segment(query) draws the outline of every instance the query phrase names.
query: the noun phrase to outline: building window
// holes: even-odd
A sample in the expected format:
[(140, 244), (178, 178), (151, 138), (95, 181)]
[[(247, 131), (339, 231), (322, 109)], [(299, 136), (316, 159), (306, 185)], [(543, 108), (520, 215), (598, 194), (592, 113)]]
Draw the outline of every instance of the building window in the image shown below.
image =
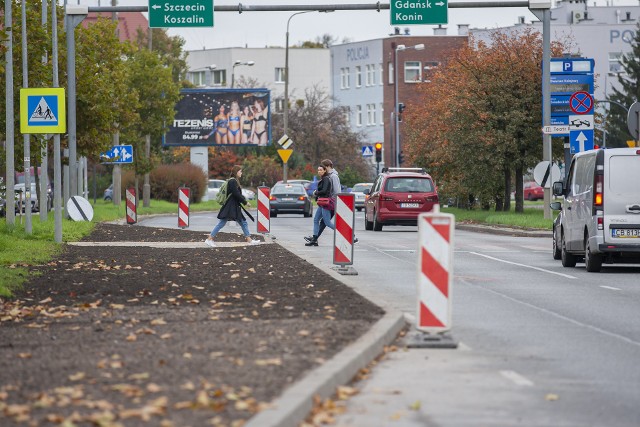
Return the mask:
[(348, 67), (346, 67), (341, 69), (341, 89), (348, 89), (350, 86), (349, 75), (349, 71), (350, 71)]
[(409, 83), (420, 82), (422, 78), (421, 62), (417, 61), (406, 61), (404, 64), (404, 79), (405, 83)]
[(276, 67), (275, 70), (275, 83), (285, 83), (285, 68), (280, 67)]
[(205, 86), (206, 82), (205, 81), (205, 74), (204, 70), (199, 72), (190, 72), (189, 75), (189, 81), (196, 86)]
[(361, 87), (362, 85), (362, 71), (361, 66), (356, 66), (356, 87)]
[(380, 63), (379, 66), (379, 85), (383, 85), (384, 83), (383, 75), (384, 73), (383, 63)]
[(384, 112), (383, 103), (380, 103), (380, 125), (384, 125)]
[(375, 85), (375, 65), (371, 64), (366, 66), (366, 74), (367, 72), (366, 79), (366, 84), (367, 86), (371, 86)]
[(222, 86), (226, 84), (226, 70), (212, 70), (211, 73), (211, 86)]
[(284, 110), (284, 98), (277, 98), (279, 99), (275, 99), (275, 111), (278, 113), (282, 113)]
[(348, 126), (350, 126), (351, 122), (350, 112), (350, 107), (345, 107), (344, 110), (344, 114), (345, 124)]
[(356, 106), (356, 126), (362, 126), (362, 107), (363, 106), (360, 105)]
[(376, 124), (376, 108), (375, 104), (367, 104), (367, 124), (368, 126), (372, 126)]
[(388, 62), (387, 66), (388, 72), (388, 84), (394, 84), (394, 69), (393, 62)]
[(430, 82), (433, 75), (437, 69), (440, 64), (439, 62), (435, 61), (425, 61), (424, 64), (423, 68), (424, 72), (424, 82)]
[(623, 54), (622, 52), (609, 52), (608, 57), (609, 55), (609, 72), (617, 73), (622, 72), (624, 71), (621, 62)]

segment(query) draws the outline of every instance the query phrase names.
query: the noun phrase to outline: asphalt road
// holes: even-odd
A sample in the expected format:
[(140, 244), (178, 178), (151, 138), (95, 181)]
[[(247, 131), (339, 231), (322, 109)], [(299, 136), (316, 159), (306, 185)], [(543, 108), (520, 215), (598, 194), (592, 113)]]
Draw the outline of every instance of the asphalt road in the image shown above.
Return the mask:
[[(640, 266), (605, 266), (600, 274), (586, 273), (583, 263), (569, 270), (551, 258), (551, 238), (515, 237), (457, 230), (455, 237), (452, 337), (460, 343), (458, 350), (411, 349), (394, 353), (376, 367), (371, 378), (360, 384), (362, 392), (349, 401), (347, 412), (338, 418), (338, 426), (377, 425), (418, 426), (502, 426), (639, 426), (640, 417)], [(416, 317), (417, 227), (384, 227), (382, 232), (364, 231), (361, 213), (356, 213), (356, 234), (360, 241), (355, 247), (354, 266), (359, 275), (346, 277), (346, 281), (375, 302)], [(332, 233), (321, 236), (320, 247), (305, 247), (302, 237), (311, 234), (312, 219), (289, 215), (280, 215), (271, 221), (271, 235), (288, 249), (322, 268), (331, 268)], [(214, 214), (198, 214), (191, 217), (190, 229), (208, 232), (216, 222)], [(154, 218), (144, 221), (145, 225), (176, 226), (176, 217), (168, 219)]]

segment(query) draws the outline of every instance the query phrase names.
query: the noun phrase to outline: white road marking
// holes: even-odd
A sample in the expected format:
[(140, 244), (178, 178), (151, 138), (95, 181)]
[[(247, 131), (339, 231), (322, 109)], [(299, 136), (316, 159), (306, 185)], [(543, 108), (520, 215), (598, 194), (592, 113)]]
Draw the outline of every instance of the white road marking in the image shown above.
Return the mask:
[(604, 285), (602, 285), (599, 287), (607, 289), (612, 290), (620, 291), (622, 289), (618, 288)]
[(533, 386), (534, 384), (532, 381), (514, 371), (508, 370), (503, 370), (499, 372), (502, 376), (512, 381), (513, 382), (517, 385), (522, 386)]
[[(640, 347), (640, 342), (634, 340), (625, 336), (612, 332), (603, 329), (589, 324), (584, 323), (547, 309), (528, 303), (495, 290), (484, 287), (477, 287), (478, 289), (489, 292), (511, 301), (525, 306), (545, 313), (578, 326), (583, 327), (610, 337), (615, 338), (638, 347)], [(462, 278), (458, 278), (459, 281), (473, 287), (473, 284)]]
[(567, 274), (560, 273), (545, 269), (529, 265), (518, 263), (497, 258), (487, 255), (475, 252), (468, 252), (472, 254), (496, 261), (512, 265), (528, 268), (539, 271), (571, 279), (576, 279), (578, 278)]

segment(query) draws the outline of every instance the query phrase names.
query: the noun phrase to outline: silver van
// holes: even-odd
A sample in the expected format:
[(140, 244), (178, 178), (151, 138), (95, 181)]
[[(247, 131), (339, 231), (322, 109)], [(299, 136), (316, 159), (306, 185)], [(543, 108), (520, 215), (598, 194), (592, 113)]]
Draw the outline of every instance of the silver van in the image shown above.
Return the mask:
[(591, 150), (574, 155), (565, 183), (560, 181), (553, 184), (553, 193), (557, 196), (563, 196), (563, 202), (552, 203), (552, 208), (562, 210), (555, 225), (554, 234), (559, 241), (560, 258), (564, 267), (574, 267), (578, 261), (584, 260), (587, 272), (599, 272), (603, 262), (608, 263), (626, 262), (640, 263), (640, 148), (615, 148)]

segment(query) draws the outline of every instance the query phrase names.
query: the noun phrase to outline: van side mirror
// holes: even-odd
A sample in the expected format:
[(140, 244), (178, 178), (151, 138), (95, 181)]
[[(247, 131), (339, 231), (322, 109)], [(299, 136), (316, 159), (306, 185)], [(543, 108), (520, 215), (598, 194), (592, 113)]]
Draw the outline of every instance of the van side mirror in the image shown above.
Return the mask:
[(553, 195), (556, 196), (563, 196), (564, 194), (564, 183), (561, 181), (557, 181), (553, 183)]
[(554, 202), (550, 203), (550, 208), (553, 210), (557, 211), (562, 209), (562, 206), (561, 202)]

